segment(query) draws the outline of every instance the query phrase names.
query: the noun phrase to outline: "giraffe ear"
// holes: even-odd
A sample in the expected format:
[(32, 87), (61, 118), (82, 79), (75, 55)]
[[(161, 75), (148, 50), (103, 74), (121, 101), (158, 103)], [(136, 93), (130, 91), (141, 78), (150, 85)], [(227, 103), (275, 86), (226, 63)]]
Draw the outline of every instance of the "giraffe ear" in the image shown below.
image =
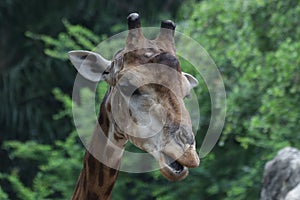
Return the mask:
[(107, 74), (109, 70), (108, 70), (111, 65), (111, 61), (109, 61), (104, 58), (99, 54), (89, 51), (79, 50), (69, 51), (68, 54), (69, 58), (71, 62), (80, 74), (87, 79), (91, 81), (97, 82), (101, 80), (102, 79), (106, 80)]
[(190, 84), (190, 89), (192, 89), (198, 85), (198, 80), (190, 74), (183, 72), (182, 73), (187, 79)]

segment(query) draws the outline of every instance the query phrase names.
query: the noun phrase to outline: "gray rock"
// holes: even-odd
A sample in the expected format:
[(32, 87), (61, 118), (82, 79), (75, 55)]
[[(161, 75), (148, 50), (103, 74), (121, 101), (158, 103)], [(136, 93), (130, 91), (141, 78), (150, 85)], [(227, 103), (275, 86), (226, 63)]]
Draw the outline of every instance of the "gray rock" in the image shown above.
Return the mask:
[(263, 188), (261, 192), (261, 200), (300, 200), (300, 190), (298, 187), (300, 183), (300, 151), (295, 148), (290, 147), (286, 147), (278, 152), (275, 158), (270, 161), (266, 163), (264, 171), (263, 180)]
[(293, 190), (289, 191), (285, 198), (285, 200), (300, 200), (300, 184), (298, 184)]

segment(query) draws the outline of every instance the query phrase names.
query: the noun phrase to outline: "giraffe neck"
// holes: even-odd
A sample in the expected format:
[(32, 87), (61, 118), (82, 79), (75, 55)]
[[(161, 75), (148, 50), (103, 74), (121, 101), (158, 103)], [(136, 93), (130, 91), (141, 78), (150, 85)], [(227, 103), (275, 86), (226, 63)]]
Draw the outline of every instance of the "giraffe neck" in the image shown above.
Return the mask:
[(118, 174), (118, 170), (120, 166), (124, 148), (127, 140), (124, 138), (114, 130), (114, 127), (109, 118), (109, 111), (106, 109), (108, 93), (107, 93), (104, 98), (100, 108), (100, 112), (97, 124), (92, 137), (89, 147), (85, 154), (83, 168), (78, 179), (73, 195), (72, 200), (82, 200), (86, 199), (91, 200), (105, 200), (110, 199), (115, 182)]

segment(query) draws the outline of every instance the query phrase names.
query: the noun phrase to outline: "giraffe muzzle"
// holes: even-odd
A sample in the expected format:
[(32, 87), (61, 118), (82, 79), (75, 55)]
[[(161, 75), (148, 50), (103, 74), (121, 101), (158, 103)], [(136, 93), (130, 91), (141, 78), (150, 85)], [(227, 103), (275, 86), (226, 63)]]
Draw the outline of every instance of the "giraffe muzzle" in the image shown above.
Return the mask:
[(180, 158), (177, 159), (177, 163), (178, 162), (183, 165), (189, 168), (195, 168), (199, 166), (200, 162), (199, 156), (198, 155), (193, 145), (191, 145)]

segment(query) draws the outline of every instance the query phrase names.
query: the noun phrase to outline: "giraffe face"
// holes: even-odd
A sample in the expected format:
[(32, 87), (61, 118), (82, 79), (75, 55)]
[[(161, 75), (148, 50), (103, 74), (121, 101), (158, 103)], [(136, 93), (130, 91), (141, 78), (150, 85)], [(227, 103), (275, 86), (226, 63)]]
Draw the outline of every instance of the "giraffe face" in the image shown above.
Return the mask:
[(129, 31), (126, 42), (126, 47), (115, 55), (112, 62), (106, 60), (96, 53), (85, 51), (73, 51), (69, 53), (70, 60), (82, 75), (90, 80), (95, 81), (104, 80), (109, 84), (111, 89), (106, 102), (110, 120), (117, 133), (121, 134), (139, 148), (153, 155), (159, 163), (161, 173), (168, 179), (172, 181), (180, 180), (186, 177), (188, 173), (188, 168), (198, 167), (200, 161), (195, 148), (195, 137), (192, 130), (192, 126), (190, 116), (184, 104), (184, 100), (189, 94), (191, 89), (198, 84), (197, 80), (192, 76), (181, 71), (179, 61), (175, 53), (174, 36), (175, 23), (168, 21), (162, 22), (161, 30), (158, 36), (155, 40), (149, 40), (143, 37), (140, 27), (139, 20), (136, 16), (129, 16), (128, 23)]
[[(155, 52), (150, 47), (149, 51), (142, 49), (139, 51), (135, 51), (123, 56), (123, 69), (118, 73), (116, 83), (112, 90), (110, 97), (111, 107), (111, 116), (119, 130), (132, 143), (139, 148), (153, 155), (159, 162), (161, 173), (170, 180), (174, 181), (182, 179), (188, 174), (188, 167), (195, 167), (199, 165), (199, 159), (195, 149), (195, 138), (192, 129), (191, 120), (188, 112), (184, 104), (184, 99), (190, 94), (190, 89), (196, 85), (197, 81), (190, 75), (181, 72), (178, 59), (169, 52), (160, 50)], [(146, 59), (140, 55), (147, 55)], [(141, 60), (136, 58), (142, 58)]]

